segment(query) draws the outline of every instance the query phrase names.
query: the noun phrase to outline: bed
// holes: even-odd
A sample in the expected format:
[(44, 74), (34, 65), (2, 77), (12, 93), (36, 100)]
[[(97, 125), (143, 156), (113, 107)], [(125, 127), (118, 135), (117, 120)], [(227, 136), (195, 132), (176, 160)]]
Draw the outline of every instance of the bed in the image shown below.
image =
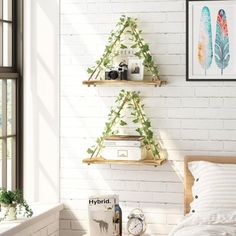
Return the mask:
[(169, 236), (219, 236), (223, 235), (232, 236), (236, 236), (236, 157), (214, 157), (190, 156), (185, 158), (184, 167), (184, 172), (185, 176), (184, 181), (184, 211), (185, 215), (181, 223), (173, 229)]

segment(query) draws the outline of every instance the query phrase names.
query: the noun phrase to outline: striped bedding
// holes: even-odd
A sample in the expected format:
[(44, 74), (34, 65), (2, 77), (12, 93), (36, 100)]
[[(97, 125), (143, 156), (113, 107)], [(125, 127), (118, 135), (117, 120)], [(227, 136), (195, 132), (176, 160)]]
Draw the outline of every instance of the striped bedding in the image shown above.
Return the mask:
[(191, 204), (191, 213), (196, 213), (205, 212), (212, 209), (229, 209), (236, 208), (236, 164), (220, 164), (202, 161), (194, 161), (189, 163), (189, 169), (193, 175), (195, 180), (192, 190), (193, 194), (194, 200)]
[(236, 164), (221, 164), (202, 161), (194, 161), (189, 163), (189, 169), (194, 177), (194, 182), (192, 190), (194, 199), (191, 205), (191, 211), (183, 220), (168, 236), (219, 236), (223, 235), (228, 236), (236, 236)]
[(169, 235), (170, 236), (235, 236), (236, 234), (236, 211), (224, 210), (211, 210), (211, 211), (199, 213), (192, 214), (188, 214), (183, 220)]

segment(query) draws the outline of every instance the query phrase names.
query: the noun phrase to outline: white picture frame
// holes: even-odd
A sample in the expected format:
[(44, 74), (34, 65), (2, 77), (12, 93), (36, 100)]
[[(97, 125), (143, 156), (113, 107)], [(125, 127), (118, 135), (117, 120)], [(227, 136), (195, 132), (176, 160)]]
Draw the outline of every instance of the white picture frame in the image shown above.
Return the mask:
[(138, 81), (142, 81), (144, 76), (144, 72), (143, 59), (137, 58), (133, 57), (135, 58), (128, 58), (128, 80)]
[[(236, 1), (228, 0), (187, 0), (187, 65), (186, 67), (187, 81), (236, 81), (236, 69), (235, 65), (236, 61), (236, 33), (235, 29), (236, 25)], [(225, 67), (220, 69), (219, 66), (219, 55), (217, 52), (216, 48), (219, 48), (219, 43), (217, 37), (218, 33), (224, 34), (224, 42), (226, 46), (224, 47), (229, 49), (223, 53), (227, 56), (223, 56), (223, 60), (228, 62), (221, 63)], [(227, 26), (222, 32), (221, 23)], [(218, 24), (218, 16), (220, 20)]]

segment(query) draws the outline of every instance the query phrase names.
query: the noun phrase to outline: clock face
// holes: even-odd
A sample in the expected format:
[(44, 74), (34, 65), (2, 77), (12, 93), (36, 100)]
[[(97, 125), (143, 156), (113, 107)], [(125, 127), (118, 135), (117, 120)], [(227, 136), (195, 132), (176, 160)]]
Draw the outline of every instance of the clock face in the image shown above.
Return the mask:
[(136, 218), (131, 218), (128, 222), (127, 226), (128, 232), (132, 235), (137, 236), (141, 235), (142, 232), (143, 234), (143, 228), (144, 230), (143, 223), (141, 220), (142, 219)]

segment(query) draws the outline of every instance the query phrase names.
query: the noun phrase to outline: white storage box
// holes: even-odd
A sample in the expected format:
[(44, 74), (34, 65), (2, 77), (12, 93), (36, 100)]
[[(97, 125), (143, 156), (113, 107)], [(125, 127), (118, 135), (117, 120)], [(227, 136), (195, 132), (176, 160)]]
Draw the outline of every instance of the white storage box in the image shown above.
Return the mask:
[(142, 143), (143, 137), (141, 136), (124, 136), (119, 135), (115, 136), (112, 136), (108, 138), (104, 141), (104, 145), (105, 147), (102, 152), (102, 157), (103, 157), (108, 160), (137, 160), (144, 159), (146, 155), (146, 151), (145, 147), (143, 147)]

